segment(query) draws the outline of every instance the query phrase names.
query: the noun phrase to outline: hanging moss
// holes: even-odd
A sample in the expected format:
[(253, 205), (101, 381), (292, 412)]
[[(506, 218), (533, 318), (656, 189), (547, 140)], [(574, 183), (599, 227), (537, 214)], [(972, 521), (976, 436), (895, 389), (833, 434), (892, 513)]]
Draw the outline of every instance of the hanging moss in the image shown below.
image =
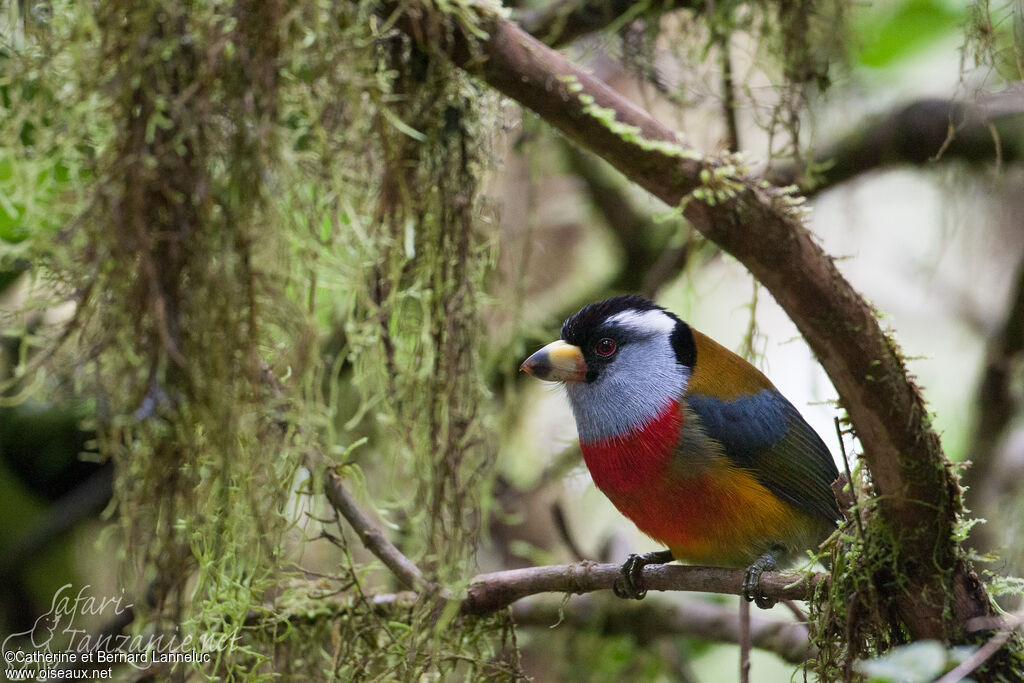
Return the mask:
[[(376, 424), (377, 440), (358, 461), (363, 467), (380, 468), (369, 457), (385, 461), (393, 487), (410, 498), (391, 502), (404, 550), (433, 580), (457, 590), (476, 572), (473, 561), (487, 511), (495, 448), (480, 355), (487, 344), (481, 316), (487, 275), (495, 261), (495, 235), (487, 204), (477, 189), (488, 158), (487, 134), (492, 122), (486, 118), (497, 102), (448, 64), (442, 54), (422, 52), (400, 35), (378, 35), (364, 64), (367, 71), (358, 81), (375, 85), (345, 102), (370, 114), (351, 126), (346, 152), (365, 173), (349, 196), (364, 201), (344, 207), (351, 293), (346, 304), (346, 330), (355, 383)], [(516, 662), (505, 654), (510, 647), (503, 614), (470, 624), (457, 616), (457, 604), (426, 595), (409, 612), (408, 628), (376, 630), (390, 646), (362, 652), (368, 670), (405, 678), (452, 672), (477, 678), (518, 676)]]
[[(198, 2), (55, 4), (51, 14), (20, 17), (21, 51), (8, 57), (3, 154), (12, 169), (46, 170), (50, 179), (20, 203), (18, 219), (38, 279), (77, 305), (74, 318), (57, 336), (32, 342), (47, 350), (26, 395), (69, 380), (77, 395), (92, 396), (101, 455), (116, 462), (115, 504), (124, 585), (136, 593), (135, 635), (224, 639), (200, 671), (211, 677), (321, 676), (406, 678), (457, 673), (477, 678), (518, 676), (514, 642), (506, 616), (463, 620), (442, 598), (426, 596), (384, 616), (362, 597), (372, 586), (366, 560), (355, 560), (341, 536), (341, 565), (327, 581), (347, 597), (342, 607), (325, 608), (322, 596), (295, 572), (298, 509), (323, 504), (315, 488), (294, 489), (302, 454), (313, 448), (353, 465), (364, 452), (386, 461), (395, 487), (412, 494), (399, 511), (406, 550), (434, 579), (457, 589), (472, 574), (495, 448), (479, 364), (483, 283), (495, 257), (488, 208), (477, 190), (488, 156), (481, 118), (497, 104), (436, 56), (418, 52), (371, 17), (372, 4), (317, 2), (290, 9), (280, 2), (213, 0)], [(315, 322), (327, 325), (341, 320), (345, 349), (329, 367), (317, 367)], [(342, 369), (362, 401), (350, 415), (336, 380)], [(370, 440), (363, 450), (339, 421), (356, 425)], [(473, 19), (468, 9), (454, 6), (460, 23)]]

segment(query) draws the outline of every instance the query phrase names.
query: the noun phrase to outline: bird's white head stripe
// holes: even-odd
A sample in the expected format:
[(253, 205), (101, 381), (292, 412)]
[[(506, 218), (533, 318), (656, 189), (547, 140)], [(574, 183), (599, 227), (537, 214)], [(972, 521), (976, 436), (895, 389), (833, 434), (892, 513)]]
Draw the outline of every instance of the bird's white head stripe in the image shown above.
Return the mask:
[(671, 334), (676, 324), (675, 320), (658, 308), (644, 311), (630, 310), (623, 311), (608, 318), (608, 322), (622, 325), (649, 334)]

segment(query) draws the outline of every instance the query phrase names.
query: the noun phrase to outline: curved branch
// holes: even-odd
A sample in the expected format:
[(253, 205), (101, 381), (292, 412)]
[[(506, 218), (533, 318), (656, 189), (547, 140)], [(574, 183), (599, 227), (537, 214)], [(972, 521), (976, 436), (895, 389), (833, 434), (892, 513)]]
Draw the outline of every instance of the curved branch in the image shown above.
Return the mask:
[[(960, 489), (952, 475), (918, 389), (908, 375), (898, 348), (882, 331), (873, 310), (846, 281), (803, 224), (802, 216), (784, 194), (753, 177), (732, 173), (725, 163), (699, 154), (645, 112), (509, 22), (493, 15), (481, 15), (479, 25), (488, 37), (475, 39), (426, 6), (396, 16), (396, 26), (414, 39), (444, 50), (451, 60), (541, 116), (570, 139), (602, 156), (627, 177), (670, 205), (684, 205), (684, 214), (694, 227), (744, 264), (768, 289), (798, 327), (833, 382), (858, 434), (879, 500), (879, 511), (892, 533), (894, 572), (905, 583), (882, 586), (883, 599), (891, 599), (913, 638), (962, 639), (960, 625), (968, 618), (991, 613), (987, 592), (964, 562), (954, 543), (953, 525), (960, 510)], [(730, 195), (703, 202), (694, 197), (694, 190), (709, 191), (708, 184), (719, 172), (728, 176)], [(394, 13), (398, 5), (385, 3)]]

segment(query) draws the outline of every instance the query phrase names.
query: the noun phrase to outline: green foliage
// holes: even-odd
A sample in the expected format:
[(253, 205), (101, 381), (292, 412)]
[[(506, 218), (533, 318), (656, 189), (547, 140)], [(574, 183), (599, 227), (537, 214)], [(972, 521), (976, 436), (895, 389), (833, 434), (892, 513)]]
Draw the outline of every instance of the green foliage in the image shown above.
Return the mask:
[[(443, 636), (440, 629), (429, 628), (417, 647), (418, 612), (423, 604), (399, 596), (395, 601), (370, 603), (361, 599), (338, 599), (327, 590), (304, 605), (298, 602), (287, 605), (288, 620), (269, 614), (265, 619), (252, 621), (244, 636), (246, 641), (264, 647), (267, 642), (273, 643), (273, 670), (280, 678), (312, 680), (418, 680), (423, 677), (447, 680), (510, 680), (515, 678), (513, 664), (515, 644), (511, 620), (505, 612), (482, 618), (461, 618), (447, 627), (451, 635)], [(495, 657), (492, 643), (504, 643), (505, 653)], [(402, 671), (412, 674), (423, 671), (423, 676), (401, 676)], [(447, 649), (439, 647), (446, 642)]]
[[(546, 672), (553, 680), (583, 680), (599, 682), (672, 680), (676, 673), (671, 662), (677, 657), (684, 662), (693, 654), (690, 644), (682, 639), (659, 648), (655, 642), (646, 642), (642, 633), (624, 635), (604, 633), (599, 618), (593, 623), (577, 630), (553, 626), (545, 631), (534, 631), (523, 637), (523, 647), (534, 645), (534, 638), (544, 639), (543, 650), (560, 653), (552, 662), (553, 670)], [(608, 610), (614, 610), (615, 606), (609, 604)], [(666, 650), (674, 653), (666, 657)]]
[(905, 0), (866, 7), (852, 16), (852, 26), (859, 44), (855, 53), (857, 61), (866, 66), (875, 67), (888, 67), (899, 63), (915, 53), (932, 45), (938, 41), (958, 34), (964, 22), (964, 14), (962, 5), (944, 0)]
[(881, 521), (881, 517), (874, 509), (878, 504), (869, 481), (863, 479), (862, 469), (853, 471), (854, 483), (850, 485), (858, 501), (856, 508), (850, 511), (851, 517), (838, 531), (830, 562), (831, 580), (827, 590), (810, 603), (813, 625), (812, 634), (820, 653), (816, 665), (822, 680), (842, 679), (845, 666), (855, 660), (877, 656), (903, 641), (905, 636), (902, 625), (895, 614), (877, 612), (877, 606), (892, 602), (882, 597), (882, 591), (901, 591), (900, 576), (895, 575), (893, 569), (899, 563), (893, 554), (899, 551), (892, 533)]
[[(367, 86), (342, 90), (344, 106), (350, 109), (342, 157), (322, 157), (330, 175), (358, 167), (362, 174), (346, 178), (343, 239), (347, 297), (339, 301), (353, 378), (363, 406), (356, 413), (373, 422), (377, 439), (351, 454), (354, 462), (393, 492), (380, 498), (392, 509), (405, 552), (434, 580), (457, 588), (474, 573), (471, 563), (487, 513), (487, 495), (495, 449), (479, 355), (487, 343), (481, 317), (485, 279), (496, 258), (488, 208), (476, 190), (487, 158), (486, 133), (493, 123), (480, 118), (496, 104), (438, 54), (422, 53), (403, 37), (376, 35), (360, 59), (351, 62), (354, 81)], [(374, 631), (384, 641), (360, 653), (361, 665), (377, 676), (410, 678), (459, 671), (474, 678), (515, 675), (516, 665), (502, 656), (502, 617), (470, 623), (457, 617), (442, 599), (425, 595), (400, 622), (385, 623), (373, 615), (354, 615), (352, 628)]]

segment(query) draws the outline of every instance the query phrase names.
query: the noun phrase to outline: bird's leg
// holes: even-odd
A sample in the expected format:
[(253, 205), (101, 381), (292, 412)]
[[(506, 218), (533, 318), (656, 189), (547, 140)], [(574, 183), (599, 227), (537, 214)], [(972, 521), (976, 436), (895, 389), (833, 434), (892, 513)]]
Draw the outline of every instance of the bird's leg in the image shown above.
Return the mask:
[(776, 604), (776, 600), (765, 597), (761, 592), (760, 585), (761, 574), (765, 571), (774, 571), (777, 567), (777, 555), (785, 549), (775, 547), (761, 555), (755, 562), (746, 569), (742, 589), (742, 596), (749, 602), (753, 601), (760, 609), (769, 609)]
[(613, 585), (613, 591), (618, 598), (642, 600), (647, 591), (643, 586), (642, 571), (644, 567), (650, 564), (663, 564), (675, 560), (670, 550), (663, 550), (641, 554), (630, 554), (620, 569), (621, 575), (621, 581), (616, 581)]

